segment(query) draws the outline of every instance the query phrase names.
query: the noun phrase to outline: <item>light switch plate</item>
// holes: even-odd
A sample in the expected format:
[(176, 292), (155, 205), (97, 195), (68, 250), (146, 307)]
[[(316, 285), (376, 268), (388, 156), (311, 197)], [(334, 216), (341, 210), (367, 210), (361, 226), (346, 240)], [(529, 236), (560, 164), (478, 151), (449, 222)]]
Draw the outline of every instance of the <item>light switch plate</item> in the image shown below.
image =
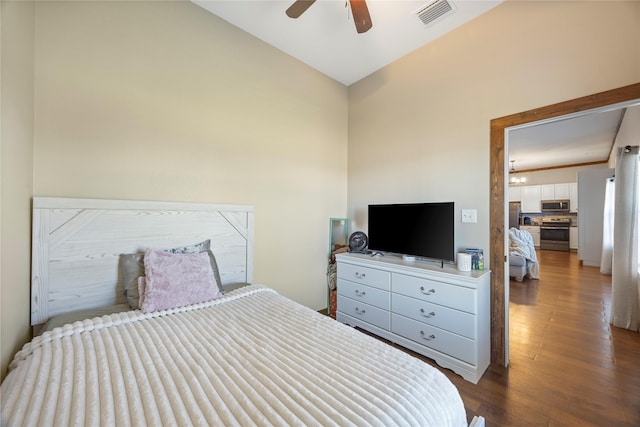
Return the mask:
[(477, 223), (477, 210), (475, 209), (463, 209), (461, 212), (462, 222), (465, 223)]

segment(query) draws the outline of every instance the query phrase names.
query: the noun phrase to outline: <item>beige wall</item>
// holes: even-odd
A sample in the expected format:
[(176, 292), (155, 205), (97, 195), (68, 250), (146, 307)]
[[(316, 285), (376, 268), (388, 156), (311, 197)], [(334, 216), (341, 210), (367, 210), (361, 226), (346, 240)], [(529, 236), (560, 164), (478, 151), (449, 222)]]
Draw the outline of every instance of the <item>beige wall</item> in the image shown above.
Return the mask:
[[(473, 21), (395, 62), (349, 88), (349, 174), (348, 207), (349, 217), (356, 219), (355, 229), (366, 229), (366, 207), (369, 203), (455, 200), (457, 221), (456, 242), (458, 247), (480, 247), (489, 250), (489, 124), (491, 119), (631, 84), (640, 81), (640, 2), (618, 2), (505, 2)], [(460, 208), (478, 208), (478, 224), (460, 223)]]
[(317, 72), (189, 2), (43, 2), (37, 5), (37, 35), (36, 39), (34, 189), (35, 195), (236, 203), (256, 206), (254, 280), (268, 285), (299, 302), (317, 310), (326, 306), (326, 259), (329, 217), (346, 214), (347, 88)]
[(29, 326), (30, 312), (30, 224), (32, 180), (33, 130), (34, 4), (29, 2), (2, 2), (0, 3), (1, 41), (1, 85), (0, 180), (1, 184), (0, 201), (0, 247), (0, 355), (1, 359), (0, 378), (4, 378), (7, 366), (13, 355), (30, 338), (31, 330)]
[[(35, 122), (25, 128), (33, 130), (33, 195), (43, 196), (87, 197), (247, 204), (255, 206), (254, 282), (266, 284), (312, 309), (327, 307), (326, 268), (329, 218), (346, 216), (347, 172), (347, 88), (189, 2), (38, 2), (35, 6), (35, 46), (25, 51), (35, 52), (34, 100)], [(14, 342), (28, 330), (29, 305), (28, 228), (17, 242), (28, 250), (13, 267), (3, 260), (3, 345), (2, 362), (4, 367)], [(29, 209), (20, 211), (20, 222), (29, 221)], [(4, 275), (19, 276), (19, 282), (6, 283)], [(27, 161), (25, 170), (31, 175), (31, 164)], [(3, 230), (7, 218), (3, 212)]]

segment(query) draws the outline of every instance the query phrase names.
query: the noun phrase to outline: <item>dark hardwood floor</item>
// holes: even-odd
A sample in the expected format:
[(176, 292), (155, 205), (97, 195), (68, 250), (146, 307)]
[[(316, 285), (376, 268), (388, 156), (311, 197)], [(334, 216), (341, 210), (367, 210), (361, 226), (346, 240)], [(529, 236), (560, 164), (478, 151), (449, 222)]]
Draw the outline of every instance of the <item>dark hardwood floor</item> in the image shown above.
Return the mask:
[(640, 334), (613, 327), (609, 324), (611, 285), (610, 276), (601, 275), (598, 268), (581, 266), (575, 253), (539, 250), (540, 280), (510, 281), (510, 368), (491, 366), (476, 386), (449, 371), (443, 370), (459, 389), (470, 421), (474, 414), (484, 416), (488, 426), (640, 426)]
[[(484, 416), (487, 426), (640, 426), (640, 334), (610, 326), (609, 321), (611, 289), (610, 276), (601, 275), (598, 268), (581, 266), (575, 253), (539, 250), (540, 280), (510, 281), (510, 368), (491, 365), (477, 385), (468, 382), (449, 370), (440, 368), (458, 388), (463, 399), (469, 421), (476, 415)], [(435, 366), (434, 361), (405, 350)]]

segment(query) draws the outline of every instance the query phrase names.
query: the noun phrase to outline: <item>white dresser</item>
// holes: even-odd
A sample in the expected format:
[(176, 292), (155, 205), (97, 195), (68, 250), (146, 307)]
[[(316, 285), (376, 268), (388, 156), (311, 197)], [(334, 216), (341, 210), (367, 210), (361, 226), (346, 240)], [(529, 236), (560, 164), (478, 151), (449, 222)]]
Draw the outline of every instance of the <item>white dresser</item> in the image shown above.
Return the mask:
[(407, 262), (396, 256), (374, 257), (358, 254), (338, 254), (337, 259), (337, 321), (361, 328), (432, 359), (441, 366), (452, 370), (470, 382), (477, 383), (490, 363), (490, 273), (486, 271), (460, 272), (453, 266), (419, 261)]

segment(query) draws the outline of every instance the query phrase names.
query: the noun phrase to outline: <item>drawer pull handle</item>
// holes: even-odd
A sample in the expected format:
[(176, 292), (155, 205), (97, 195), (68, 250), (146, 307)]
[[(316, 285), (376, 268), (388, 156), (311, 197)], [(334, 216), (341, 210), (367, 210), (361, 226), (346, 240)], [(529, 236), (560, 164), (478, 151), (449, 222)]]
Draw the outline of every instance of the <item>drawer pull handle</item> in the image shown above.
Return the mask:
[(430, 295), (435, 293), (436, 292), (435, 289), (430, 289), (429, 291), (425, 291), (425, 288), (421, 286), (420, 289), (421, 292), (426, 295)]
[(367, 276), (365, 275), (367, 274), (363, 273), (356, 272), (355, 274), (356, 278), (363, 279)]
[(356, 296), (360, 296), (361, 297), (366, 295), (366, 292), (365, 291), (355, 290), (355, 292)]
[(435, 316), (436, 315), (435, 312), (431, 312), (427, 314), (425, 314), (425, 310), (422, 308), (421, 307), (420, 311), (423, 316), (427, 318), (430, 318)]
[(357, 306), (355, 309), (356, 314), (364, 315), (366, 312), (366, 310), (364, 309), (359, 309)]
[(423, 339), (428, 340), (432, 340), (436, 338), (435, 335), (432, 334), (427, 337), (424, 332), (425, 331), (420, 331), (420, 335), (421, 334)]

